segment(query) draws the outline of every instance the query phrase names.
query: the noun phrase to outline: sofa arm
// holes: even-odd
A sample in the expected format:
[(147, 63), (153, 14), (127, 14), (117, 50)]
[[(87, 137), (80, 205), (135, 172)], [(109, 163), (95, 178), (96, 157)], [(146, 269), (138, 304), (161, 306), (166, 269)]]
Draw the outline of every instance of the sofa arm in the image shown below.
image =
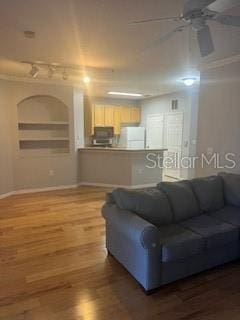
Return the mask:
[(118, 208), (116, 205), (107, 203), (103, 206), (102, 211), (103, 216), (109, 224), (115, 227), (123, 233), (130, 239), (141, 244), (144, 249), (156, 248), (159, 243), (159, 232), (156, 226), (153, 225), (135, 214), (135, 213)]

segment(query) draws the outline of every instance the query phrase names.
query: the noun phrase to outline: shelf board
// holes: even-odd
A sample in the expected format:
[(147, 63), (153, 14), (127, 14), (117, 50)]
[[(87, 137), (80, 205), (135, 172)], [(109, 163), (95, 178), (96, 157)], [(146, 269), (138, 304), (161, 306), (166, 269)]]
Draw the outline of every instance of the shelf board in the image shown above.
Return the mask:
[(65, 121), (21, 121), (17, 124), (20, 125), (69, 125), (69, 123)]
[(62, 137), (50, 137), (48, 138), (20, 138), (19, 141), (21, 142), (34, 141), (38, 142), (36, 141), (69, 141), (69, 138), (64, 138), (66, 137), (60, 138)]

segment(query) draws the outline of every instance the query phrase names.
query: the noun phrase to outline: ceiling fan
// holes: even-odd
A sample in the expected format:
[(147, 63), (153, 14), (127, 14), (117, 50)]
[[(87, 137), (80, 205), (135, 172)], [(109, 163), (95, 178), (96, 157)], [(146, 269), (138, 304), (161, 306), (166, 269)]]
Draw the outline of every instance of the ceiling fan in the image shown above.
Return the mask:
[(134, 25), (153, 22), (167, 21), (182, 22), (184, 23), (163, 36), (157, 39), (151, 46), (152, 47), (160, 44), (165, 41), (169, 39), (176, 33), (181, 32), (187, 28), (191, 28), (197, 33), (197, 37), (200, 51), (202, 58), (214, 52), (214, 46), (210, 29), (208, 25), (208, 21), (214, 21), (224, 25), (232, 26), (236, 27), (240, 27), (240, 16), (224, 15), (226, 14), (221, 13), (227, 10), (240, 4), (240, 0), (187, 0), (184, 6), (182, 15), (177, 17), (164, 17), (130, 22)]

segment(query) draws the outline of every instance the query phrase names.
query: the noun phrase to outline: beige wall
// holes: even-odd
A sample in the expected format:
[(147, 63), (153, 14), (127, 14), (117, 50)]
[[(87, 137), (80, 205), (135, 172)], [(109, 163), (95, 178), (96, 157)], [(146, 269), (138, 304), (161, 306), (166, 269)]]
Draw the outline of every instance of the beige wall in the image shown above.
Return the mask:
[[(0, 139), (1, 143), (0, 166), (0, 195), (9, 191), (27, 189), (52, 187), (66, 185), (73, 185), (77, 184), (77, 152), (75, 142), (75, 138), (82, 140), (82, 137), (76, 135), (74, 128), (74, 111), (78, 106), (73, 105), (79, 103), (84, 103), (79, 97), (79, 91), (69, 86), (62, 86), (36, 83), (0, 81), (0, 125), (1, 135)], [(28, 97), (36, 95), (47, 95), (55, 97), (61, 100), (68, 107), (69, 113), (70, 153), (50, 156), (37, 157), (20, 155), (18, 143), (18, 124), (17, 106), (19, 102)], [(78, 93), (78, 99), (74, 98), (74, 93)], [(49, 175), (52, 169), (54, 175)], [(83, 135), (83, 131), (79, 135)]]
[(240, 62), (239, 62), (212, 69), (206, 70), (201, 73), (200, 99), (199, 102), (199, 114), (198, 133), (197, 152), (199, 157), (203, 152), (209, 159), (211, 156), (211, 151), (220, 155), (220, 163), (222, 166), (231, 164), (227, 161), (224, 161), (224, 157), (226, 153), (236, 153), (237, 166), (233, 169), (220, 168), (218, 169), (213, 165), (201, 167), (201, 161), (198, 162), (197, 173), (198, 176), (204, 176), (213, 174), (219, 171), (225, 171), (240, 172), (240, 94)]
[(12, 135), (11, 128), (11, 92), (7, 82), (4, 81), (0, 81), (0, 196), (7, 193), (12, 191), (13, 187), (12, 159), (12, 143), (11, 139)]

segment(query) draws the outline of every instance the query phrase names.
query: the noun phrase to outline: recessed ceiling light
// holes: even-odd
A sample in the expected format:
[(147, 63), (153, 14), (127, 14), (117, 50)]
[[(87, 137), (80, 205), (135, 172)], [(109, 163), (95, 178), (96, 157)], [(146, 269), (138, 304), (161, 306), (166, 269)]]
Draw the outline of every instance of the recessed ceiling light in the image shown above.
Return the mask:
[(88, 76), (84, 76), (83, 81), (85, 84), (89, 84), (91, 82), (91, 78)]
[(108, 92), (109, 95), (113, 95), (128, 96), (137, 97), (141, 97), (144, 95), (137, 93), (131, 93), (121, 92), (112, 91)]
[(33, 64), (29, 73), (33, 78), (36, 78), (39, 72), (39, 68), (36, 66), (34, 65)]
[(186, 86), (191, 86), (195, 83), (197, 79), (195, 78), (183, 78), (182, 81)]

